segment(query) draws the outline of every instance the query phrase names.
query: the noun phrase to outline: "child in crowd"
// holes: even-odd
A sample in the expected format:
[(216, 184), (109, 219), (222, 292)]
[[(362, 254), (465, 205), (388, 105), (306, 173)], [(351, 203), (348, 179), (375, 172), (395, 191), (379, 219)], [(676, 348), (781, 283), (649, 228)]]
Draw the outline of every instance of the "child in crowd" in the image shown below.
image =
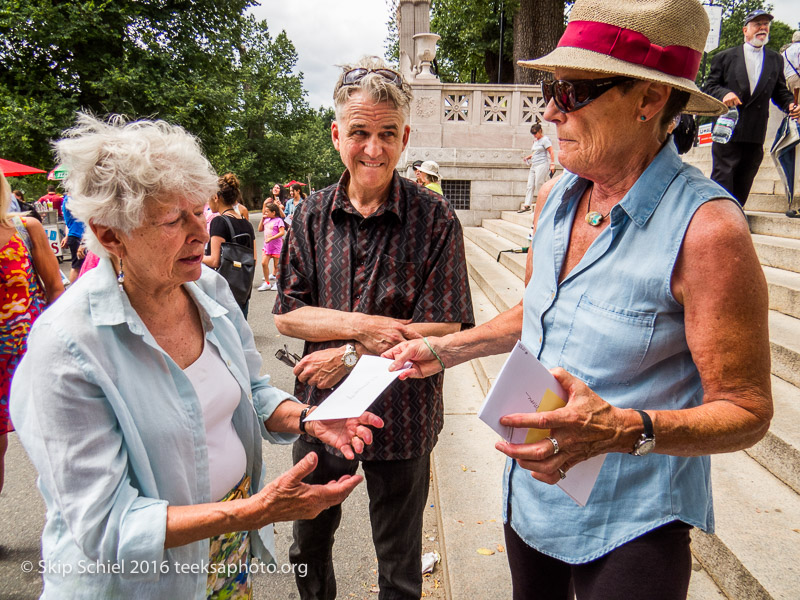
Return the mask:
[[(264, 282), (257, 291), (277, 290), (277, 282), (273, 283), (270, 282), (277, 279), (278, 262), (283, 243), (283, 238), (285, 234), (285, 225), (283, 219), (279, 215), (279, 207), (273, 202), (268, 202), (264, 207), (262, 220), (258, 229), (259, 232), (264, 231), (264, 241), (262, 263), (262, 267), (264, 275)], [(270, 260), (274, 261), (273, 275), (269, 273), (269, 265)]]

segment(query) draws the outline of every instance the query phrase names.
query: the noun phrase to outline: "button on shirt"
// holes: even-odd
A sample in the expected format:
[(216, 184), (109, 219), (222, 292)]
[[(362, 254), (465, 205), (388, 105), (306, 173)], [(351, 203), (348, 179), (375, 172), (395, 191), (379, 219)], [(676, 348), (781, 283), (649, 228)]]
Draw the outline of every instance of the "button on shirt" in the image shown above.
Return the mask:
[[(281, 257), (277, 298), (272, 312), (283, 315), (304, 305), (423, 322), (448, 322), (470, 327), (474, 322), (465, 258), (462, 229), (454, 211), (444, 198), (394, 173), (387, 201), (366, 219), (352, 206), (346, 191), (350, 173), (346, 171), (339, 182), (311, 196), (296, 208), (288, 240)], [(442, 385), (443, 373), (431, 377), (394, 382), (369, 409), (383, 418), (386, 427), (373, 431), (374, 441), (361, 456), (364, 460), (393, 460), (414, 458), (432, 450), (443, 425)], [(297, 380), (294, 394), (303, 401), (316, 406), (332, 392), (305, 385)], [(304, 354), (327, 348), (343, 346), (345, 340), (314, 343), (306, 342)]]
[(748, 43), (744, 43), (744, 54), (746, 67), (750, 88), (750, 93), (752, 95), (758, 83), (762, 70), (764, 53), (762, 48), (758, 48)]
[[(21, 441), (38, 472), (38, 485), (48, 511), (42, 538), (42, 555), (54, 569), (44, 571), (44, 598), (206, 598), (207, 573), (200, 570), (210, 554), (208, 539), (164, 550), (167, 507), (212, 502), (203, 411), (190, 379), (157, 343), (116, 283), (116, 275), (109, 259), (101, 259), (99, 266), (78, 280), (35, 323), (30, 335), (28, 352), (20, 364), (12, 384), (10, 408)], [(298, 436), (268, 433), (263, 423), (289, 394), (269, 385), (269, 376), (260, 376), (261, 361), (252, 334), (230, 292), (227, 281), (205, 266), (200, 280), (184, 285), (200, 311), (207, 341), (221, 356), (240, 389), (240, 398), (231, 420), (246, 453), (246, 472), (251, 478), (251, 495), (263, 486), (261, 439), (289, 444)], [(250, 533), (251, 552), (269, 564), (275, 561), (273, 534), (271, 525)], [(95, 565), (106, 570), (98, 574)]]

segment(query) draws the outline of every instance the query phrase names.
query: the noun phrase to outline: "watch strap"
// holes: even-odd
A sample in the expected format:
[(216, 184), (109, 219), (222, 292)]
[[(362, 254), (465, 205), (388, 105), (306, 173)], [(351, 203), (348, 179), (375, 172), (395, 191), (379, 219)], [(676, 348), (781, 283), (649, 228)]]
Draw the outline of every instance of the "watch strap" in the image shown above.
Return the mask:
[(299, 429), (302, 434), (306, 434), (306, 424), (304, 420), (308, 414), (312, 407), (310, 406), (305, 406), (300, 414), (299, 421)]
[(649, 415), (645, 411), (637, 409), (633, 409), (639, 414), (643, 422), (644, 430), (644, 436), (649, 439), (654, 438), (654, 430), (652, 421)]

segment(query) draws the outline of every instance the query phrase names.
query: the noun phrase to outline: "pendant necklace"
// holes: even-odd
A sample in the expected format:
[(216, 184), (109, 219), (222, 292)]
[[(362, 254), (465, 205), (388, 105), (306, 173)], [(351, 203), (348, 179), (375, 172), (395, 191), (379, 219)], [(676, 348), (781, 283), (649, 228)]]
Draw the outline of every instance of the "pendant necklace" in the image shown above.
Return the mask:
[(589, 196), (587, 207), (587, 213), (585, 217), (585, 221), (591, 226), (595, 227), (599, 226), (602, 222), (610, 213), (610, 211), (604, 215), (597, 211), (591, 211), (591, 202), (594, 186), (592, 185)]

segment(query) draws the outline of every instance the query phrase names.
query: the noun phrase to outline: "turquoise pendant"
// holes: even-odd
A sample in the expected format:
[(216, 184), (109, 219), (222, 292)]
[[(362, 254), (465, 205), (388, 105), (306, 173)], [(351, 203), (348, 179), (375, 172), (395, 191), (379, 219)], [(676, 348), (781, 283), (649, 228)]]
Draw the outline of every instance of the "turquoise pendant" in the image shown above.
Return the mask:
[(605, 217), (600, 213), (596, 211), (592, 211), (587, 213), (585, 219), (588, 224), (595, 227), (600, 225)]

